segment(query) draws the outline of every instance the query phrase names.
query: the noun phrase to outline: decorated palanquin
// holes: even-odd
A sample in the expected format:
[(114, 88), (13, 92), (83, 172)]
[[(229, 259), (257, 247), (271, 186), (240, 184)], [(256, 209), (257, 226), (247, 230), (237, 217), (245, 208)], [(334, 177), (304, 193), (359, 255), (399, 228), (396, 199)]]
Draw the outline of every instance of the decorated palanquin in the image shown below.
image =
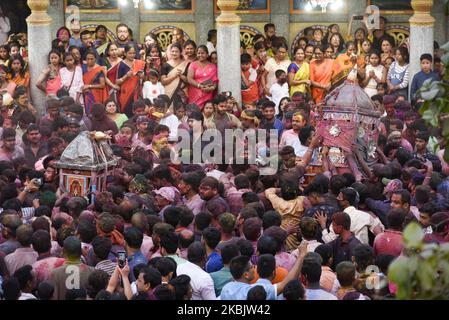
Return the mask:
[(59, 169), (60, 184), (60, 188), (64, 193), (68, 193), (72, 196), (88, 197), (98, 191), (102, 191), (106, 189), (106, 180), (118, 164), (120, 159), (114, 155), (112, 150), (108, 142), (107, 136), (101, 132), (92, 132), (84, 131), (79, 134), (67, 147), (62, 154), (60, 160), (56, 162), (55, 166)]
[[(343, 84), (328, 94), (318, 108), (319, 112), (317, 123), (317, 132), (323, 139), (322, 145), (329, 148), (328, 158), (330, 163), (336, 168), (339, 173), (347, 172), (351, 172), (355, 174), (363, 171), (361, 161), (363, 161), (370, 167), (378, 162), (378, 155), (376, 151), (379, 132), (378, 130), (380, 122), (380, 113), (370, 98), (358, 84), (357, 81), (346, 80)], [(312, 176), (321, 171), (322, 160), (320, 155), (309, 166), (307, 170), (307, 174)]]

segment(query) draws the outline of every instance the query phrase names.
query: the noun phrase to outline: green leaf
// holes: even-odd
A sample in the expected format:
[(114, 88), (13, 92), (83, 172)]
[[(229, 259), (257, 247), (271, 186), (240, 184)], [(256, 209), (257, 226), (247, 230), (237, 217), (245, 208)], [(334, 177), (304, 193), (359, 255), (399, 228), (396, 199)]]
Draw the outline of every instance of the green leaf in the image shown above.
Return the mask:
[(432, 100), (437, 97), (440, 92), (440, 89), (438, 88), (434, 88), (427, 91), (420, 92), (420, 96), (425, 100)]
[(449, 62), (449, 53), (444, 54), (441, 58), (441, 60), (446, 66)]
[(449, 42), (447, 42), (447, 43), (440, 47), (440, 49), (445, 51), (449, 51)]
[(405, 243), (407, 248), (414, 248), (418, 247), (422, 245), (422, 241), (424, 237), (424, 234), (421, 227), (416, 223), (410, 223), (405, 229), (403, 235), (404, 239), (404, 243)]
[(428, 110), (427, 110), (422, 114), (422, 118), (427, 121), (430, 122), (431, 125), (436, 127), (437, 125), (438, 127), (438, 115), (433, 108)]
[(419, 268), (419, 272), (417, 274), (420, 286), (422, 290), (427, 291), (431, 290), (433, 286), (436, 281), (437, 276), (436, 275), (436, 270), (433, 269), (431, 264), (428, 262), (424, 261), (420, 264)]
[(389, 268), (388, 273), (388, 277), (390, 281), (397, 285), (397, 293), (396, 295), (398, 299), (411, 299), (412, 290), (411, 287), (411, 273), (409, 268), (410, 266), (409, 262), (409, 258), (405, 256), (400, 256), (394, 261), (393, 261)]

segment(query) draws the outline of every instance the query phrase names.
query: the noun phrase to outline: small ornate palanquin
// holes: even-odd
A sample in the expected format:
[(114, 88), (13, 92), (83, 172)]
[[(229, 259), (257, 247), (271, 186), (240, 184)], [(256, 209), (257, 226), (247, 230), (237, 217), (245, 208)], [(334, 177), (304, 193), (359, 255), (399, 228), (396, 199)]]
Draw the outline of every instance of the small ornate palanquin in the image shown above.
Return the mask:
[(323, 138), (323, 145), (330, 148), (328, 158), (337, 167), (343, 167), (347, 166), (344, 152), (351, 152), (356, 145), (361, 152), (366, 162), (371, 162), (371, 159), (376, 159), (376, 153), (378, 134), (378, 129), (380, 122), (380, 113), (370, 98), (356, 82), (347, 80), (344, 84), (338, 87), (327, 96), (320, 106), (321, 111), (317, 125), (317, 131)]
[(101, 192), (106, 189), (106, 181), (107, 177), (114, 169), (118, 164), (120, 159), (114, 155), (111, 148), (106, 140), (96, 140), (94, 133), (84, 131), (79, 134), (67, 147), (62, 154), (60, 160), (54, 164), (59, 170), (60, 183), (59, 187), (63, 193), (67, 193), (73, 196), (87, 197), (97, 191)]
[[(172, 43), (172, 31), (178, 27), (171, 25), (163, 25), (158, 27), (157, 27), (150, 30), (149, 33), (151, 33), (155, 35), (159, 44), (159, 45), (164, 52), (168, 46)], [(191, 38), (184, 30), (184, 39), (186, 40), (190, 40)]]

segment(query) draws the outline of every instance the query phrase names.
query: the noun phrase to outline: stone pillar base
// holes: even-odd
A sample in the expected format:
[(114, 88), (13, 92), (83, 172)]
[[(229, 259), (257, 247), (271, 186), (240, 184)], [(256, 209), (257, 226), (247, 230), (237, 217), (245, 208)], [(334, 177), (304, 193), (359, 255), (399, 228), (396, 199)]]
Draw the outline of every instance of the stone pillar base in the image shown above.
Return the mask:
[(433, 26), (426, 26), (410, 25), (410, 41), (409, 39), (410, 46), (410, 64), (409, 68), (410, 76), (410, 85), (414, 75), (420, 71), (420, 55), (427, 53), (433, 55), (434, 30)]
[(32, 24), (28, 22), (28, 38), (29, 60), (29, 68), (31, 79), (30, 84), (30, 88), (32, 103), (40, 115), (45, 114), (46, 110), (46, 103), (45, 105), (46, 95), (41, 90), (36, 87), (37, 80), (42, 71), (48, 64), (48, 53), (50, 52), (52, 39), (51, 34), (51, 28), (50, 24)]
[(240, 54), (240, 28), (239, 24), (230, 25), (218, 24), (217, 35), (218, 72), (219, 84), (219, 92), (230, 91), (232, 92), (233, 96), (240, 105), (241, 103), (241, 77)]

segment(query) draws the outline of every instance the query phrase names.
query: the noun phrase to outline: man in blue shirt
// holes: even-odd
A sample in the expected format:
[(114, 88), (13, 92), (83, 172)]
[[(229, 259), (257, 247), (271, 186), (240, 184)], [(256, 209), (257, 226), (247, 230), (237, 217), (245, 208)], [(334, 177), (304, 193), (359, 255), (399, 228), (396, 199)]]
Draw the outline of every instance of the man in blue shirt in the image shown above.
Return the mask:
[[(126, 255), (127, 253), (128, 264), (131, 271), (134, 267), (140, 264), (147, 264), (148, 262), (147, 258), (143, 255), (140, 249), (143, 241), (143, 233), (138, 229), (134, 227), (131, 227), (127, 229), (126, 228), (124, 236)], [(129, 277), (131, 283), (136, 280), (133, 272), (130, 272)]]
[(220, 241), (221, 239), (221, 234), (219, 230), (214, 227), (209, 227), (203, 230), (202, 237), (202, 243), (206, 249), (207, 259), (205, 267), (206, 272), (210, 273), (218, 271), (223, 268), (223, 263), (222, 258), (215, 249)]
[(224, 265), (223, 268), (218, 271), (211, 273), (210, 275), (213, 280), (214, 284), (215, 292), (217, 297), (220, 296), (222, 289), (225, 285), (234, 280), (230, 271), (230, 263), (232, 259), (240, 255), (239, 249), (236, 244), (226, 244), (221, 250), (221, 254), (222, 260)]
[(433, 59), (431, 54), (424, 54), (420, 56), (421, 66), (421, 71), (414, 75), (411, 87), (410, 94), (410, 100), (419, 103), (424, 101), (421, 99), (418, 100), (416, 96), (416, 92), (421, 88), (426, 80), (431, 79), (434, 81), (439, 81), (440, 79), (439, 75), (436, 72), (432, 71)]
[[(220, 298), (222, 300), (246, 300), (247, 298), (248, 292), (253, 286), (262, 285), (267, 293), (267, 299), (273, 298), (282, 293), (287, 283), (294, 279), (298, 279), (301, 269), (303, 260), (307, 252), (307, 245), (304, 241), (298, 248), (298, 257), (293, 267), (283, 281), (274, 285), (271, 284), (269, 279), (264, 278), (259, 274), (261, 278), (253, 285), (249, 284), (254, 280), (255, 274), (254, 266), (250, 261), (250, 257), (246, 256), (239, 256), (232, 259), (230, 265), (230, 271), (235, 281), (230, 282), (223, 287)], [(270, 273), (269, 270), (270, 265), (272, 269), (272, 261), (267, 263), (268, 267), (264, 270), (265, 274), (270, 274), (269, 277), (274, 277), (274, 271)], [(264, 265), (266, 261), (265, 257), (262, 261)]]

